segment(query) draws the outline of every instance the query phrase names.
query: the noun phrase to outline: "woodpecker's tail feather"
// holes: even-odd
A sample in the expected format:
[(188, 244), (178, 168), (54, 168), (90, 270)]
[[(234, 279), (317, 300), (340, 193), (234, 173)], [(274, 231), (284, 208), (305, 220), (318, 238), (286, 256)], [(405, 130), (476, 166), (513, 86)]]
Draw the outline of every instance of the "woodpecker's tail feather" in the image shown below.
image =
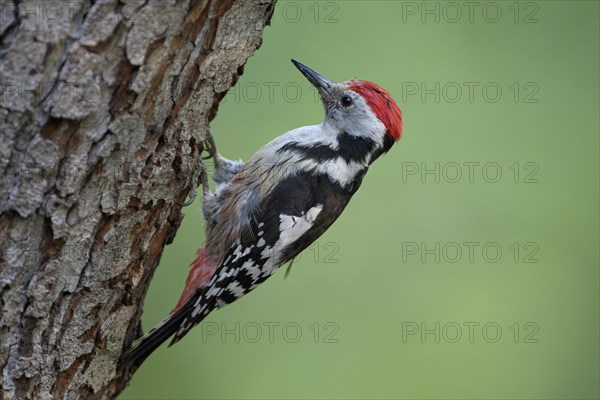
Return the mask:
[(122, 356), (117, 365), (117, 370), (120, 371), (132, 366), (134, 370), (138, 368), (151, 353), (176, 332), (183, 321), (192, 311), (197, 297), (193, 296), (182, 307), (168, 317), (142, 337), (138, 341), (135, 346), (131, 348)]
[[(121, 358), (118, 363), (117, 367), (119, 371), (131, 366), (137, 369), (150, 354), (171, 336), (176, 333), (182, 323), (190, 314), (193, 310), (199, 295), (215, 273), (216, 265), (206, 254), (203, 248), (200, 248), (197, 253), (197, 257), (192, 263), (185, 287), (177, 304), (169, 316), (145, 335), (137, 341), (134, 347), (130, 348)], [(172, 344), (180, 339), (187, 333), (187, 330), (179, 336), (175, 338)], [(197, 323), (209, 313), (207, 312), (202, 315), (201, 319), (196, 318), (194, 323)]]

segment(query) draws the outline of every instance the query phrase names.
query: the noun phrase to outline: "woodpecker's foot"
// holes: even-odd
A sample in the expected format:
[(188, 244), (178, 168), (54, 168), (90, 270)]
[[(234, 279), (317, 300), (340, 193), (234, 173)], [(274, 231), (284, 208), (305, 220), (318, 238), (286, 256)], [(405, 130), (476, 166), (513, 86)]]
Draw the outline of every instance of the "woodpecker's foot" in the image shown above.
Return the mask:
[(212, 136), (212, 133), (209, 128), (207, 136), (202, 143), (202, 150), (208, 152), (208, 156), (202, 158), (205, 160), (212, 158), (216, 160), (216, 157), (218, 153), (217, 150), (214, 140)]
[[(205, 194), (209, 191), (208, 176), (207, 178), (206, 166), (203, 161), (202, 152), (206, 149), (204, 141), (199, 147), (200, 155), (197, 159), (197, 163), (194, 169), (192, 179), (192, 185), (188, 200), (183, 203), (183, 207), (187, 207), (193, 203), (196, 197), (197, 193), (197, 188), (200, 183), (203, 187), (203, 193)], [(212, 141), (212, 137), (209, 138), (212, 145), (214, 149), (214, 142)], [(209, 154), (211, 151), (209, 149)]]
[[(206, 152), (209, 154), (201, 159), (206, 160), (212, 157), (214, 164), (214, 171), (212, 174), (213, 181), (218, 185), (229, 182), (237, 172), (241, 170), (244, 165), (244, 163), (240, 160), (233, 161), (221, 156), (218, 151), (211, 132), (210, 128), (205, 138), (202, 143), (202, 152)], [(201, 178), (204, 189), (204, 193), (206, 194), (208, 190), (208, 180), (204, 174)]]

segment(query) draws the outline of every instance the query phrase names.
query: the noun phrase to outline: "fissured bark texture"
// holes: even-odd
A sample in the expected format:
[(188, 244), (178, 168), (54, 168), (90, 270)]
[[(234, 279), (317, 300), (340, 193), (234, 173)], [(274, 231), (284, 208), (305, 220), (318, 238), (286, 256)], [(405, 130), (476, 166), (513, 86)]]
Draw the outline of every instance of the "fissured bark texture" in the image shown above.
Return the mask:
[(236, 81), (248, 57), (260, 46), (263, 31), (273, 12), (274, 0), (159, 0), (123, 1), (111, 0), (55, 2), (1, 0), (0, 29), (0, 385), (3, 399), (47, 399), (114, 398), (125, 386), (129, 377), (117, 375), (115, 365), (124, 347), (139, 333), (139, 318), (146, 289), (165, 245), (171, 241), (182, 219), (181, 206), (191, 188), (199, 157), (199, 146), (223, 96)]

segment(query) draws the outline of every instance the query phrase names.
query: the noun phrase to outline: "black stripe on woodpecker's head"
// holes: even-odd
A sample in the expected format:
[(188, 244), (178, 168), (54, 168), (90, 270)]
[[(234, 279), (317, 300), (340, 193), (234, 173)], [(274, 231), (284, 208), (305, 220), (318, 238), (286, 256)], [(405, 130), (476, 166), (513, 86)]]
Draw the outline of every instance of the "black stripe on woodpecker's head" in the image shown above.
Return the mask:
[(324, 144), (312, 145), (304, 145), (297, 142), (290, 142), (281, 147), (277, 152), (290, 151), (294, 151), (302, 154), (304, 160), (311, 160), (321, 163), (334, 160), (340, 158), (348, 163), (353, 162), (361, 162), (365, 161), (367, 156), (371, 154), (375, 149), (376, 145), (374, 141), (368, 138), (351, 135), (346, 132), (343, 132), (338, 135), (338, 149), (334, 149), (329, 146)]
[(346, 161), (362, 161), (375, 150), (376, 144), (374, 141), (366, 137), (357, 136), (351, 135), (346, 132), (342, 132), (338, 137), (340, 156)]
[(385, 135), (384, 138), (383, 142), (383, 146), (377, 149), (373, 154), (369, 163), (370, 165), (382, 155), (388, 152), (394, 144), (395, 143), (395, 139), (391, 136), (389, 135)]

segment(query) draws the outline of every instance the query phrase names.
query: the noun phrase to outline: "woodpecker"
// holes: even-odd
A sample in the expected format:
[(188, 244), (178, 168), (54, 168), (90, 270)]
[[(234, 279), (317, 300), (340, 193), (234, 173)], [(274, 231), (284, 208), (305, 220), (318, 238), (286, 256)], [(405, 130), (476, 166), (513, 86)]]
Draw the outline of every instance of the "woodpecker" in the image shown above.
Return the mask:
[(321, 124), (294, 129), (276, 138), (257, 151), (246, 163), (228, 160), (220, 155), (211, 141), (207, 147), (215, 163), (215, 172), (212, 177), (216, 184), (215, 193), (211, 193), (203, 178), (204, 189), (202, 211), (205, 222), (206, 242), (191, 267), (184, 290), (178, 303), (170, 315), (123, 355), (117, 367), (121, 370), (128, 367), (137, 368), (159, 345), (173, 335), (171, 345), (179, 341), (212, 311), (235, 301), (251, 291), (268, 278), (281, 266), (291, 261), (326, 231), (340, 215), (359, 186), (371, 164), (390, 149), (402, 135), (402, 120), (401, 111), (389, 93), (374, 83), (357, 79), (336, 83), (298, 61), (291, 61), (319, 92), (325, 111), (325, 118)]

